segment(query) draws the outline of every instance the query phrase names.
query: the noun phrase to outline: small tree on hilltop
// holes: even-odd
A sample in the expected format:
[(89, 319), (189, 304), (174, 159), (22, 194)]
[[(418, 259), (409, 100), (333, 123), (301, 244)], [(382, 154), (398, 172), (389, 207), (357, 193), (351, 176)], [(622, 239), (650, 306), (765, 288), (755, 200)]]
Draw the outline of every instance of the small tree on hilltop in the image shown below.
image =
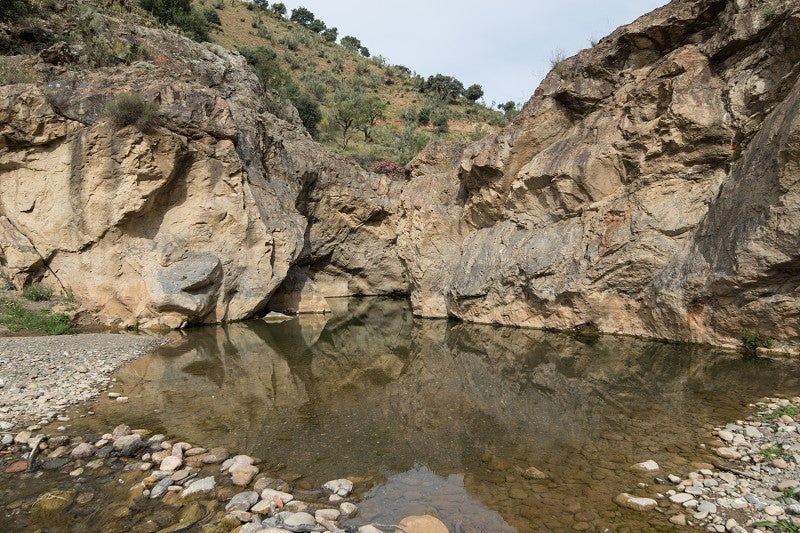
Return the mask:
[(252, 0), (253, 4), (257, 7), (261, 9), (265, 10), (268, 8), (269, 4), (267, 0)]
[(483, 96), (484, 92), (481, 85), (477, 84), (473, 84), (465, 89), (463, 93), (464, 97), (473, 102), (475, 102)]
[(321, 34), (326, 41), (331, 43), (335, 43), (338, 37), (338, 29), (335, 27), (331, 28), (324, 29)]
[(359, 39), (349, 35), (342, 37), (340, 45), (347, 50), (357, 52), (361, 49), (362, 45)]
[(279, 2), (272, 4), (270, 9), (276, 16), (280, 17), (284, 17), (287, 13), (287, 9), (284, 3)]
[(313, 23), (316, 17), (314, 15), (311, 11), (303, 7), (299, 7), (292, 10), (290, 18), (291, 21), (303, 26), (307, 28)]
[(464, 86), (460, 81), (453, 77), (440, 74), (436, 74), (429, 77), (424, 84), (422, 88), (422, 93), (430, 93), (435, 95), (443, 101), (452, 100), (456, 100), (464, 91)]
[(321, 33), (327, 28), (324, 22), (318, 19), (315, 19), (306, 27), (310, 30), (316, 33)]

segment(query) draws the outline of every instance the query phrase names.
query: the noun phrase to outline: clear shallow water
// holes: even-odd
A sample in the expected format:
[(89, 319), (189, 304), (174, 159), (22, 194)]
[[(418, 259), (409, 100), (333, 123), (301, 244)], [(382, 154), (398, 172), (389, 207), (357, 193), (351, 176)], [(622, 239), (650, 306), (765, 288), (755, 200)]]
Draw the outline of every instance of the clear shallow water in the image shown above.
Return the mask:
[[(621, 510), (610, 501), (623, 490), (649, 496), (665, 487), (635, 488), (638, 482), (652, 483), (652, 477), (633, 473), (629, 465), (653, 458), (663, 467), (662, 475), (691, 471), (693, 462), (710, 459), (697, 444), (709, 440), (709, 427), (746, 415), (746, 404), (766, 395), (798, 395), (800, 371), (796, 362), (741, 359), (739, 355), (704, 348), (611, 337), (582, 342), (564, 334), (413, 318), (405, 302), (370, 299), (342, 300), (332, 317), (303, 317), (279, 324), (260, 321), (187, 331), (174, 343), (119, 370), (116, 390), (132, 398), (127, 405), (104, 399), (93, 407), (97, 415), (75, 422), (88, 430), (103, 431), (121, 422), (172, 435), (202, 446), (220, 445), (264, 459), (263, 470), (310, 487), (339, 476), (356, 479), (364, 500), (357, 522), (397, 523), (404, 515), (434, 512), (453, 529), (490, 532), (523, 531), (671, 529), (662, 515)], [(523, 471), (532, 466), (548, 474), (547, 479), (527, 479)]]

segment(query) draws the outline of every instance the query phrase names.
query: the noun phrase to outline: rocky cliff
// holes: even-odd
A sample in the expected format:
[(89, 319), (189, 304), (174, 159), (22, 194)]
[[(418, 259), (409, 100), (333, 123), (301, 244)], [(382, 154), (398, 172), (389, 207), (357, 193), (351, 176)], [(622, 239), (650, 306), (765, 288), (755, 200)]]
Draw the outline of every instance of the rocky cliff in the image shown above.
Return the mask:
[(602, 39), (598, 45), (556, 65), (510, 128), (466, 148), (458, 164), (442, 170), (451, 155), (428, 152), (412, 163), (413, 178), (405, 190), (401, 254), (415, 290), (412, 299), (419, 314), (525, 326), (567, 328), (590, 322), (602, 331), (735, 346), (747, 330), (772, 338), (784, 349), (796, 350), (800, 344), (800, 247), (800, 219), (797, 215), (800, 141), (800, 6), (795, 2), (677, 0)]
[[(410, 164), (408, 181), (369, 174), (341, 157), (326, 154), (304, 131), (293, 109), (259, 86), (237, 53), (99, 15), (97, 29), (144, 52), (142, 61), (80, 72), (59, 64), (69, 48), (51, 47), (28, 59), (40, 71), (42, 83), (0, 86), (0, 267), (19, 285), (39, 280), (72, 291), (86, 307), (109, 322), (171, 327), (245, 318), (273, 309), (296, 312), (327, 310), (324, 297), (357, 294), (410, 294), (417, 315), (535, 327), (568, 328), (590, 323), (601, 331), (736, 346), (746, 331), (774, 339), (779, 349), (800, 350), (800, 219), (795, 213), (800, 199), (800, 4), (786, 0), (675, 0), (555, 66), (514, 122), (500, 132), (465, 148), (434, 142)], [(111, 96), (132, 90), (160, 103), (161, 120), (153, 131), (114, 128), (102, 110)]]
[[(380, 248), (381, 241), (393, 242), (394, 230), (384, 219), (379, 203), (390, 196), (386, 179), (369, 175), (353, 163), (326, 153), (308, 136), (292, 107), (261, 87), (241, 56), (214, 45), (202, 45), (172, 33), (131, 24), (95, 13), (82, 21), (94, 28), (95, 36), (124, 51), (136, 50), (143, 60), (90, 69), (75, 67), (87, 50), (60, 42), (24, 60), (39, 71), (41, 82), (0, 86), (0, 267), (18, 287), (37, 281), (74, 294), (83, 306), (109, 324), (155, 328), (243, 319), (265, 311), (273, 294), (278, 310), (294, 310), (292, 296), (298, 284), (315, 294), (312, 281), (306, 278), (303, 263), (311, 256), (324, 257), (340, 292), (380, 293), (373, 285), (392, 275), (391, 291), (407, 292), (397, 254)], [(159, 105), (158, 125), (143, 132), (135, 126), (116, 129), (106, 110), (108, 102), (121, 93), (136, 93)], [(383, 250), (385, 259), (372, 264), (359, 247), (367, 245), (373, 254)], [(348, 239), (350, 257), (340, 258), (336, 243)], [(347, 205), (337, 199), (348, 196), (359, 199)], [(280, 286), (292, 269), (288, 290)], [(366, 264), (355, 265), (362, 255)]]

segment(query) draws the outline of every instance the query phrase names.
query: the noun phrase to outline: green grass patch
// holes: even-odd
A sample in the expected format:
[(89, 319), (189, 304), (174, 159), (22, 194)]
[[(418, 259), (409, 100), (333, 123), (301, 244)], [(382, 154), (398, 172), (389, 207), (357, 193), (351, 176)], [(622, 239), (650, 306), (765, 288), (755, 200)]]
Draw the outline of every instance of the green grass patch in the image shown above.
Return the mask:
[(783, 456), (783, 451), (779, 448), (774, 446), (761, 450), (759, 453), (760, 457), (765, 461), (771, 461)]
[(22, 293), (24, 298), (30, 301), (38, 302), (43, 301), (49, 301), (53, 295), (53, 290), (37, 283), (35, 283), (23, 288)]
[(70, 328), (70, 320), (68, 316), (62, 313), (53, 314), (48, 311), (36, 311), (28, 309), (18, 302), (8, 299), (0, 299), (0, 324), (6, 327), (13, 332), (24, 331), (41, 332), (47, 335), (61, 335), (69, 332)]
[(787, 415), (791, 417), (795, 417), (796, 415), (800, 414), (800, 407), (790, 404), (778, 408), (771, 412), (765, 413), (763, 414), (763, 418), (767, 420), (775, 420), (779, 418), (784, 415)]
[(767, 528), (780, 533), (800, 533), (800, 527), (794, 525), (790, 519), (785, 519), (778, 521), (763, 521), (757, 522), (753, 525), (759, 528)]

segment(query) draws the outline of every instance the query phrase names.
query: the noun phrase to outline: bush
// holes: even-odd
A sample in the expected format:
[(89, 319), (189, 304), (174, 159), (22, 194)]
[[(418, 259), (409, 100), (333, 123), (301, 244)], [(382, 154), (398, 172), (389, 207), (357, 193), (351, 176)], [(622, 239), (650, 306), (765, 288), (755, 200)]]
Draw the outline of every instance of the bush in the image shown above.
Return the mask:
[(51, 299), (53, 295), (53, 290), (38, 283), (34, 283), (22, 289), (22, 293), (24, 298), (30, 301), (47, 301)]
[(204, 15), (198, 10), (193, 7), (191, 0), (139, 0), (140, 5), (149, 12), (162, 24), (175, 26), (184, 32), (188, 36), (193, 39), (199, 41), (209, 41), (210, 24)]
[(431, 122), (434, 128), (434, 132), (441, 134), (449, 132), (449, 125), (448, 118), (449, 120), (449, 115), (448, 111), (444, 108), (437, 108), (433, 113), (431, 118)]
[(473, 102), (475, 102), (483, 96), (484, 92), (481, 85), (477, 84), (473, 84), (465, 89), (463, 93), (464, 97)]
[(758, 348), (772, 348), (773, 344), (772, 340), (758, 333), (749, 332), (745, 332), (742, 338), (742, 345), (746, 352), (753, 354), (757, 351)]
[(157, 125), (159, 115), (158, 110), (158, 104), (154, 102), (148, 102), (140, 93), (123, 93), (117, 95), (109, 101), (106, 107), (106, 113), (116, 128), (122, 128), (131, 125), (135, 126), (142, 131), (149, 131), (155, 128)]
[(284, 3), (273, 3), (270, 9), (274, 15), (280, 18), (284, 17), (287, 13), (287, 9)]
[(456, 100), (464, 91), (464, 86), (460, 81), (453, 77), (440, 74), (436, 74), (429, 77), (422, 86), (422, 92), (432, 94), (438, 97), (441, 101)]
[(70, 321), (69, 317), (61, 313), (54, 314), (44, 311), (34, 311), (26, 308), (16, 301), (8, 299), (0, 299), (0, 323), (13, 332), (24, 331), (42, 332), (48, 335), (61, 335), (69, 332), (70, 328)]
[(393, 178), (405, 177), (405, 170), (404, 166), (393, 160), (382, 160), (380, 161), (376, 161), (372, 166), (373, 172), (386, 175)]
[(0, 21), (15, 21), (32, 15), (37, 12), (28, 0), (3, 0), (0, 4)]
[(310, 134), (315, 138), (318, 133), (318, 126), (322, 118), (322, 114), (318, 102), (311, 96), (301, 91), (297, 90), (289, 95), (289, 99), (297, 110), (303, 124)]
[(303, 7), (299, 7), (292, 10), (290, 18), (291, 21), (296, 23), (307, 28), (315, 21), (315, 17), (313, 13), (309, 10)]
[(253, 68), (256, 75), (264, 88), (279, 91), (286, 85), (289, 79), (289, 75), (279, 66), (276, 60), (277, 56), (276, 52), (268, 47), (261, 46), (254, 48), (244, 48), (239, 50), (248, 62)]
[(341, 46), (346, 49), (351, 51), (358, 52), (362, 47), (360, 40), (352, 36), (347, 35), (343, 37), (340, 42)]
[(216, 10), (209, 8), (205, 8), (202, 12), (206, 20), (210, 23), (218, 26), (222, 25), (220, 17)]
[(20, 60), (0, 56), (0, 86), (5, 85), (9, 85), (23, 83), (35, 83), (38, 77), (36, 73), (32, 68), (25, 65)]

